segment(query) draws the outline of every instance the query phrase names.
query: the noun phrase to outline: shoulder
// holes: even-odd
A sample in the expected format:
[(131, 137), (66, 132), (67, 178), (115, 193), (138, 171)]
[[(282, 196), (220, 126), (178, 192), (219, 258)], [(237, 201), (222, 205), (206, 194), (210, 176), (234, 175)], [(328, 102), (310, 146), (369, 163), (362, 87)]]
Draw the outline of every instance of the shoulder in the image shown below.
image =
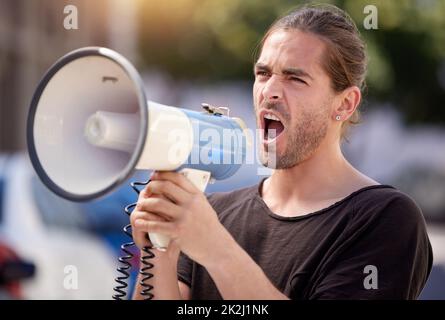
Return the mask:
[(417, 212), (421, 211), (420, 209), (414, 200), (410, 196), (396, 188), (388, 185), (375, 185), (359, 190), (353, 200), (354, 206), (357, 210), (375, 210), (379, 211), (387, 209), (399, 209)]
[(425, 222), (422, 211), (415, 201), (410, 196), (399, 190), (390, 186), (381, 185), (363, 189), (353, 198), (354, 216), (354, 220), (359, 223), (374, 222), (384, 223), (386, 227), (396, 229), (400, 232), (407, 228), (411, 230), (421, 228), (425, 228)]

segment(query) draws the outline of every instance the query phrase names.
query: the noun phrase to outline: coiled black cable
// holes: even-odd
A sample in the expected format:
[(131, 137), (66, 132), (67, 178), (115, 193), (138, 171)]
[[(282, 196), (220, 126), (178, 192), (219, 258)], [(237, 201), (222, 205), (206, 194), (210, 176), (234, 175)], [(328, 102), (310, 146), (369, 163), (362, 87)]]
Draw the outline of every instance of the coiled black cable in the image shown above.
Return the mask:
[(144, 266), (141, 268), (140, 273), (143, 276), (140, 282), (141, 287), (142, 285), (141, 295), (146, 298), (143, 299), (146, 300), (150, 300), (155, 296), (150, 292), (153, 288), (153, 286), (145, 282), (147, 281), (153, 277), (153, 274), (148, 271), (153, 268), (154, 265), (152, 263), (148, 262), (155, 257), (155, 255), (153, 251), (151, 251), (152, 247), (145, 246), (142, 250), (142, 251), (146, 254), (141, 257), (141, 262)]
[[(112, 289), (116, 292), (113, 296), (113, 299), (117, 300), (121, 300), (127, 296), (126, 290), (128, 286), (127, 280), (129, 279), (131, 266), (130, 260), (134, 257), (133, 253), (128, 249), (136, 244), (132, 241), (121, 245), (121, 249), (125, 254), (118, 259), (121, 265), (116, 269), (121, 275), (114, 279), (119, 284)], [(154, 276), (149, 271), (154, 265), (148, 261), (155, 257), (154, 253), (151, 251), (152, 247), (145, 246), (142, 250), (146, 255), (141, 256), (141, 262), (144, 266), (141, 268), (140, 273), (143, 277), (140, 282), (143, 289), (140, 294), (145, 297), (144, 300), (151, 300), (154, 296), (150, 291), (154, 288), (145, 282)], [(140, 191), (136, 186), (146, 186), (150, 181), (150, 179), (146, 181), (140, 182), (135, 181), (130, 184), (139, 197)], [(125, 206), (124, 210), (128, 217), (130, 217), (132, 211), (137, 204), (137, 202)], [(132, 240), (133, 240), (131, 230), (131, 224), (127, 224), (123, 229), (124, 233)]]

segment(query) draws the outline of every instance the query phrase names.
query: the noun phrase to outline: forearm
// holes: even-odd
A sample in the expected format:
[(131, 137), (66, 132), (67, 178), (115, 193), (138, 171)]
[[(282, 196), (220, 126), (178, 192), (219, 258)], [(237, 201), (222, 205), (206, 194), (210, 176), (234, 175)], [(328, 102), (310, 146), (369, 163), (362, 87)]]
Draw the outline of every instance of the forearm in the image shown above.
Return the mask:
[[(146, 270), (154, 276), (143, 283), (153, 286), (153, 289), (149, 291), (154, 295), (153, 299), (158, 300), (178, 300), (182, 299), (179, 289), (177, 274), (177, 263), (173, 263), (165, 254), (154, 249), (155, 257), (152, 259), (147, 260), (154, 265), (153, 268)], [(144, 288), (140, 283), (144, 276), (139, 273), (133, 296), (133, 300), (141, 300), (146, 298), (140, 294)], [(145, 266), (141, 261), (140, 267), (141, 269)], [(145, 254), (142, 250), (141, 255)]]
[(227, 231), (221, 236), (223, 237), (216, 248), (215, 252), (205, 265), (207, 270), (214, 281), (220, 293), (224, 299), (236, 300), (237, 299), (259, 300), (261, 299), (268, 300), (289, 299), (272, 284), (263, 271), (255, 262), (236, 242)]

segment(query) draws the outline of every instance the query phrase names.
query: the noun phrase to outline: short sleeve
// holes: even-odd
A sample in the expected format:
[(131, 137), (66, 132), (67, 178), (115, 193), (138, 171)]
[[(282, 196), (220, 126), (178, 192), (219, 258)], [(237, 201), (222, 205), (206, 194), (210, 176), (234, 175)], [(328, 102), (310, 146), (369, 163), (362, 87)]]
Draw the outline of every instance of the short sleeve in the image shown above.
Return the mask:
[(363, 209), (357, 209), (347, 237), (342, 240), (343, 242), (321, 268), (314, 280), (308, 298), (315, 299), (416, 299), (420, 294), (425, 284), (432, 267), (432, 250), (427, 234), (425, 222), (422, 213), (412, 199), (401, 193), (386, 203), (373, 205), (372, 214)]

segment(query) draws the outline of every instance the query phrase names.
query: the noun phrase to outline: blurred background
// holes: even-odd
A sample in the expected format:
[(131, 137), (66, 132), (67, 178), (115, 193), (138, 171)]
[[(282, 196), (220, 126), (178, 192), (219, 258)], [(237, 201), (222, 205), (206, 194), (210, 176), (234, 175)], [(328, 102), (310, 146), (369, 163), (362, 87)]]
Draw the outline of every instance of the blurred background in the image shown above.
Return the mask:
[[(302, 2), (295, 0), (144, 0), (73, 0), (67, 1), (45, 0), (0, 0), (0, 299), (111, 299), (120, 245), (127, 240), (121, 229), (129, 221), (123, 211), (123, 206), (136, 200), (135, 192), (126, 184), (105, 198), (85, 203), (71, 203), (50, 193), (35, 176), (26, 152), (26, 120), (32, 95), (42, 75), (59, 57), (76, 48), (87, 46), (106, 46), (124, 55), (137, 67), (143, 78), (148, 99), (165, 104), (198, 110), (202, 102), (231, 107), (231, 115), (242, 117), (251, 129), (255, 128), (251, 91), (253, 82), (252, 66), (257, 45), (267, 27), (278, 17)], [(361, 171), (382, 183), (393, 185), (413, 197), (423, 210), (434, 252), (434, 268), (421, 299), (445, 299), (445, 0), (403, 0), (397, 1), (339, 0), (327, 1), (344, 9), (352, 16), (366, 41), (370, 58), (367, 88), (362, 106), (363, 123), (352, 130), (349, 141), (342, 146), (348, 159)], [(247, 165), (231, 178), (209, 186), (208, 192), (231, 190), (257, 183), (262, 177), (257, 174), (258, 165)], [(378, 29), (366, 30), (363, 25), (366, 5), (375, 5), (378, 10)], [(67, 4), (76, 6), (78, 13), (78, 29), (65, 30), (63, 23)], [(75, 267), (79, 280), (77, 288), (65, 289), (64, 282), (72, 270), (71, 265)], [(148, 173), (138, 173), (137, 179), (146, 177)], [(133, 264), (138, 265), (137, 251)]]

